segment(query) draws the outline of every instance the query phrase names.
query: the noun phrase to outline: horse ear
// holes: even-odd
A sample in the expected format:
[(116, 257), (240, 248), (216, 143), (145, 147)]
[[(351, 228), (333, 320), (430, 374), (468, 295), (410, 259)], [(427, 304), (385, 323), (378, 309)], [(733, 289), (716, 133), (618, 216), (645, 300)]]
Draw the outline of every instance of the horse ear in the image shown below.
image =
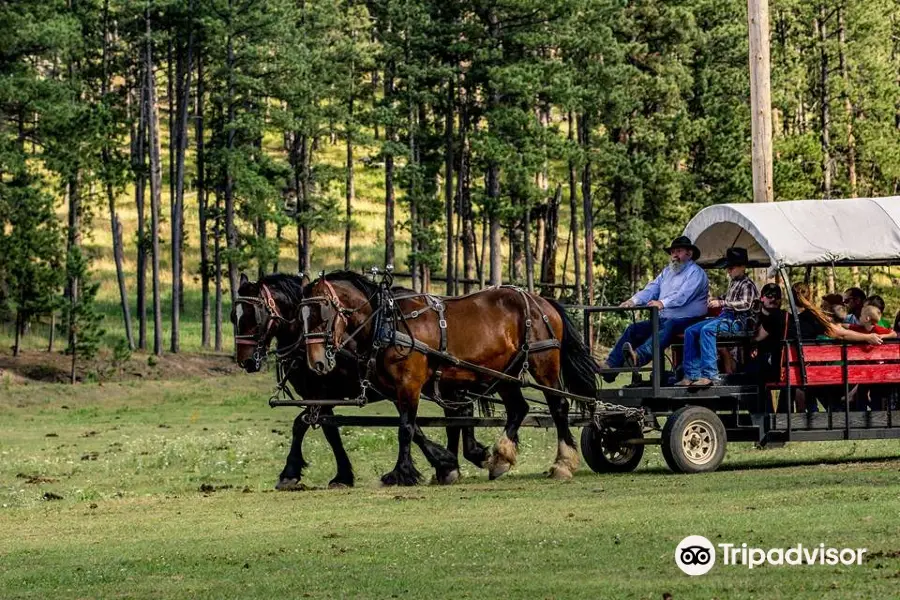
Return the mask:
[(249, 283), (249, 279), (243, 271), (240, 275), (240, 281), (239, 285), (242, 286), (248, 283)]

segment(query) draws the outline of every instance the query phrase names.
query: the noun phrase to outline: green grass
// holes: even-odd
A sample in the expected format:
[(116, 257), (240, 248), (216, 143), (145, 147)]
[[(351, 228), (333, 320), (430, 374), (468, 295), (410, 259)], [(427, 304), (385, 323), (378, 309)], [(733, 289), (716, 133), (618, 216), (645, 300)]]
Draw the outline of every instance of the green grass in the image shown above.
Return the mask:
[[(0, 383), (0, 591), (2, 598), (312, 597), (435, 598), (659, 598), (668, 591), (676, 598), (883, 598), (895, 596), (900, 576), (898, 445), (895, 441), (801, 444), (764, 452), (733, 443), (722, 471), (704, 476), (674, 476), (665, 471), (658, 449), (650, 447), (639, 470), (630, 475), (596, 475), (583, 467), (568, 484), (547, 480), (542, 474), (554, 459), (555, 435), (542, 430), (523, 431), (519, 465), (501, 481), (489, 482), (484, 472), (466, 464), (462, 483), (451, 487), (379, 488), (378, 475), (392, 467), (396, 447), (394, 430), (350, 428), (342, 434), (357, 472), (357, 489), (323, 490), (335, 467), (321, 431), (311, 432), (306, 443), (308, 492), (271, 492), (286, 455), (294, 411), (265, 406), (272, 374), (175, 381), (73, 386)], [(701, 534), (716, 542), (742, 542), (768, 548), (797, 544), (866, 547), (874, 557), (862, 566), (766, 567), (752, 570), (718, 566), (706, 577), (688, 578), (673, 565), (674, 547), (688, 534)], [(481, 441), (494, 441), (498, 430), (478, 430)], [(364, 410), (386, 414), (392, 407), (375, 405)], [(202, 494), (200, 485), (230, 486)], [(41, 499), (48, 491), (63, 497), (55, 502)], [(425, 459), (416, 454), (419, 469), (426, 471)], [(52, 480), (29, 484), (34, 475)]]

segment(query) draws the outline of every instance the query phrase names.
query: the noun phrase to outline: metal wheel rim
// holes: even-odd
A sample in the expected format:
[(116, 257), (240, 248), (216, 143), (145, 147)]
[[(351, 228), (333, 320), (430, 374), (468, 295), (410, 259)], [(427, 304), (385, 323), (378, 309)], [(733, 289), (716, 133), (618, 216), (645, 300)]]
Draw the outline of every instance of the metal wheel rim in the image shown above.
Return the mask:
[(696, 465), (702, 465), (711, 461), (715, 455), (718, 444), (717, 436), (714, 430), (709, 423), (703, 420), (695, 420), (690, 423), (683, 429), (682, 436), (682, 448), (685, 458), (692, 463)]
[(631, 446), (618, 445), (614, 447), (610, 447), (605, 441), (608, 436), (600, 435), (600, 450), (606, 461), (611, 464), (625, 464), (633, 457), (635, 449)]

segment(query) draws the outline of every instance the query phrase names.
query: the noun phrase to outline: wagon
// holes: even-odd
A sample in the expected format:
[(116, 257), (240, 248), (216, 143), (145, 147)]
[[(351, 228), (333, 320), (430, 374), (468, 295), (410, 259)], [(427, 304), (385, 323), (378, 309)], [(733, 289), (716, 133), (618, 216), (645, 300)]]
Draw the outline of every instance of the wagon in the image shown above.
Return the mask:
[[(723, 462), (728, 441), (754, 442), (763, 447), (798, 441), (900, 438), (900, 413), (890, 400), (884, 406), (855, 410), (849, 395), (853, 387), (900, 385), (900, 342), (887, 340), (879, 347), (849, 344), (839, 341), (783, 340), (778, 381), (765, 381), (744, 371), (745, 362), (720, 385), (699, 389), (672, 386), (671, 372), (681, 354), (678, 342), (664, 355), (657, 345), (659, 318), (657, 308), (637, 307), (567, 306), (582, 314), (586, 340), (590, 340), (591, 319), (601, 314), (647, 311), (653, 327), (654, 357), (649, 367), (614, 369), (632, 376), (632, 382), (624, 387), (599, 386), (596, 397), (569, 412), (569, 425), (582, 427), (581, 450), (587, 464), (596, 472), (629, 472), (641, 463), (645, 446), (658, 443), (669, 467), (680, 474), (713, 471)], [(712, 268), (731, 246), (747, 248), (751, 267), (768, 270), (768, 275), (779, 278), (786, 290), (790, 318), (798, 320), (797, 304), (791, 293), (791, 278), (799, 267), (808, 275), (812, 268), (890, 265), (900, 260), (900, 197), (890, 198), (715, 205), (698, 212), (683, 232), (702, 250), (701, 267)], [(366, 399), (309, 400), (273, 396), (270, 406), (306, 406), (308, 423), (335, 426), (398, 426), (398, 418), (355, 414), (319, 414), (322, 406), (362, 406)], [(795, 412), (788, 400), (796, 389), (814, 390), (842, 388), (841, 402), (829, 402), (822, 412)], [(501, 427), (506, 419), (484, 414), (464, 417), (419, 417), (417, 423), (424, 427)], [(752, 334), (720, 334), (718, 345), (735, 347), (745, 355), (753, 351)], [(551, 415), (538, 411), (527, 417), (522, 426), (552, 428)], [(486, 399), (472, 393), (471, 401)]]
[[(713, 471), (722, 463), (728, 441), (754, 442), (760, 446), (778, 446), (787, 442), (900, 438), (900, 412), (889, 398), (884, 405), (853, 410), (850, 391), (857, 386), (873, 386), (892, 393), (891, 386), (900, 383), (900, 341), (886, 340), (883, 346), (869, 346), (833, 340), (815, 341), (783, 340), (778, 381), (764, 381), (739, 369), (721, 385), (699, 390), (667, 385), (664, 359), (655, 347), (652, 365), (635, 376), (635, 383), (620, 389), (601, 389), (598, 399), (645, 410), (645, 426), (660, 432), (658, 437), (643, 436), (632, 424), (625, 434), (593, 425), (582, 431), (582, 451), (588, 464), (596, 471), (629, 471), (639, 464), (645, 444), (658, 443), (669, 468), (678, 473)], [(797, 305), (791, 291), (791, 275), (801, 268), (808, 278), (811, 268), (891, 265), (900, 261), (900, 197), (866, 199), (793, 201), (768, 204), (722, 204), (703, 209), (690, 221), (684, 232), (701, 250), (700, 266), (712, 267), (730, 246), (747, 248), (751, 267), (764, 268), (783, 283), (791, 319), (798, 319)], [(822, 412), (794, 412), (790, 399), (795, 389), (836, 391), (836, 402), (828, 402)], [(752, 350), (753, 342), (748, 334), (721, 334), (717, 343)], [(626, 309), (576, 307), (587, 313)], [(674, 343), (669, 354), (677, 359), (679, 345)], [(651, 319), (658, 324), (658, 316), (653, 308)]]

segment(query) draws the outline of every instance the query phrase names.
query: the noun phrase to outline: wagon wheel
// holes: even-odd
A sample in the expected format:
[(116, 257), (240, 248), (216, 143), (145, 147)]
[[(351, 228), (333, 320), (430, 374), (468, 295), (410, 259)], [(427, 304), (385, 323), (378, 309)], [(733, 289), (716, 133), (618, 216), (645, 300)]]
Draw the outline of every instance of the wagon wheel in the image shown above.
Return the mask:
[(642, 460), (644, 452), (644, 445), (626, 445), (621, 443), (626, 440), (643, 437), (640, 423), (631, 421), (619, 423), (613, 426), (606, 426), (600, 429), (592, 425), (583, 428), (581, 436), (581, 450), (586, 462), (591, 469), (598, 473), (617, 473), (630, 472), (636, 469)]
[(686, 406), (677, 410), (667, 419), (662, 431), (662, 454), (669, 467), (676, 473), (694, 473), (715, 471), (724, 459), (727, 441), (725, 428), (719, 417), (712, 411), (704, 407)]

